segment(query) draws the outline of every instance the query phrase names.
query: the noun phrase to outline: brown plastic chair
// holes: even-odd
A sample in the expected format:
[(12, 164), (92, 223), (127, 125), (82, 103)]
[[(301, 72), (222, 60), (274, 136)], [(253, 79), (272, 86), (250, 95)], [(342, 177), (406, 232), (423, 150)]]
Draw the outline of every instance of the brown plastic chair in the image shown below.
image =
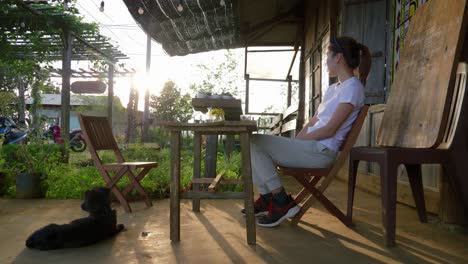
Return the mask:
[(369, 105), (364, 105), (361, 109), (352, 127), (340, 149), (340, 151), (332, 167), (328, 168), (298, 168), (278, 167), (280, 172), (284, 175), (293, 176), (304, 188), (296, 195), (295, 199), (296, 203), (300, 205), (301, 209), (292, 220), (292, 225), (297, 225), (302, 217), (313, 204), (317, 200), (333, 215), (339, 219), (344, 224), (348, 227), (352, 225), (351, 219), (345, 216), (323, 193), (335, 178), (338, 172), (346, 160), (350, 150), (354, 145), (357, 139), (368, 112)]
[[(358, 166), (360, 161), (376, 162), (380, 166), (381, 188), (382, 219), (386, 246), (391, 247), (395, 245), (396, 205), (397, 183), (398, 174), (397, 172), (398, 166), (403, 164), (406, 168), (412, 192), (420, 222), (427, 222), (421, 170), (421, 164), (442, 164), (448, 175), (453, 174), (453, 153), (456, 151), (452, 142), (456, 141), (460, 143), (462, 142), (459, 137), (455, 137), (456, 129), (461, 127), (459, 123), (459, 117), (462, 116), (461, 111), (467, 107), (464, 99), (466, 83), (467, 67), (467, 63), (460, 63), (458, 67), (457, 74), (452, 102), (452, 107), (442, 144), (438, 147), (445, 149), (390, 147), (356, 147), (351, 150), (349, 162), (348, 200), (347, 217), (352, 221), (352, 215), (354, 195)], [(462, 137), (466, 137), (466, 133), (459, 133)]]
[(355, 147), (350, 151), (349, 170), (348, 195), (348, 201), (347, 216), (351, 221), (358, 164), (361, 160), (378, 163), (380, 168), (381, 190), (382, 216), (386, 246), (391, 247), (395, 245), (396, 200), (397, 182), (397, 170), (399, 165), (404, 164), (406, 168), (412, 192), (415, 202), (420, 221), (424, 223), (427, 222), (421, 171), (421, 164), (443, 164), (447, 162), (449, 157), (448, 150), (432, 149), (401, 148), (397, 147)]
[[(85, 116), (80, 114), (78, 117), (79, 119), (80, 125), (84, 133), (84, 137), (89, 148), (93, 160), (96, 166), (99, 170), (107, 185), (111, 190), (124, 208), (126, 212), (131, 212), (130, 206), (125, 196), (134, 188), (143, 196), (148, 207), (152, 206), (152, 203), (149, 197), (141, 185), (140, 182), (149, 171), (152, 168), (156, 168), (158, 164), (155, 162), (126, 162), (120, 151), (112, 133), (112, 131), (107, 118), (103, 117)], [(98, 154), (99, 150), (112, 150), (115, 154), (118, 161), (117, 163), (111, 163), (103, 164)], [(116, 183), (125, 175), (127, 175), (131, 183), (122, 191), (117, 188)], [(142, 169), (136, 177), (132, 171), (138, 169)], [(110, 175), (112, 171), (117, 171), (112, 178)]]

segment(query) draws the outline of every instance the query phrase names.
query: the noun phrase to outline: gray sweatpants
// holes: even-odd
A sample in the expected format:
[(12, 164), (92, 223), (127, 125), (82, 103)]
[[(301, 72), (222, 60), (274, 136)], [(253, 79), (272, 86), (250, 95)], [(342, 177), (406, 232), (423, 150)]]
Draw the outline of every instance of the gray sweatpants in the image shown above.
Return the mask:
[(309, 168), (325, 168), (330, 166), (335, 160), (336, 156), (336, 152), (328, 149), (327, 147), (315, 140), (303, 140), (277, 136), (258, 134), (253, 134), (250, 142), (251, 150), (251, 161), (253, 182), (257, 187), (261, 194), (265, 194), (282, 186), (275, 164), (286, 167)]

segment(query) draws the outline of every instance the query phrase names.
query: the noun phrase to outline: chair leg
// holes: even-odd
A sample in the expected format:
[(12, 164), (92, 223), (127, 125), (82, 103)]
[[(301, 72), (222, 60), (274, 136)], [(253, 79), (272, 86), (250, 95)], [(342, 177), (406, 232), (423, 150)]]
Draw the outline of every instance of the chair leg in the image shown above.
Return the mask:
[[(295, 198), (295, 202), (298, 204), (299, 204), (306, 198), (311, 195), (309, 191), (305, 188), (301, 188), (303, 189), (299, 192), (297, 194)], [(310, 184), (313, 186), (314, 186), (317, 184), (321, 177), (315, 176), (311, 176), (311, 180), (310, 178), (309, 183)], [(298, 179), (295, 176), (296, 180)], [(298, 177), (300, 177), (299, 175)]]
[(347, 215), (346, 215), (350, 222), (352, 222), (352, 215), (353, 209), (354, 195), (356, 182), (357, 174), (358, 167), (360, 160), (352, 160), (350, 156), (349, 165), (348, 178), (349, 176), (348, 183), (348, 194), (347, 211)]
[(397, 180), (397, 171), (398, 165), (393, 163), (388, 162), (386, 159), (384, 162), (380, 164), (381, 183), (382, 203), (382, 217), (384, 230), (384, 234), (387, 247), (392, 247), (395, 245), (396, 210), (396, 202)]
[(132, 211), (130, 206), (128, 202), (125, 198), (120, 190), (114, 185), (113, 187), (109, 187), (116, 197), (121, 205), (127, 213), (131, 213)]
[(101, 174), (103, 177), (107, 187), (112, 191), (119, 202), (127, 213), (131, 213), (132, 211), (128, 202), (125, 198), (121, 191), (116, 187), (116, 183), (122, 176), (125, 172), (125, 168), (120, 170), (117, 174), (120, 174), (120, 176), (116, 177), (113, 178), (115, 179), (111, 179), (111, 178), (106, 170), (100, 168)]
[(418, 214), (419, 218), (421, 222), (425, 223), (427, 222), (427, 218), (425, 204), (423, 185), (422, 181), (421, 164), (405, 164), (408, 175), (413, 196)]
[[(135, 176), (132, 172), (133, 171), (128, 170), (127, 172), (127, 176), (128, 176), (131, 182), (130, 184), (145, 198), (145, 202), (147, 206), (147, 207), (151, 207), (152, 205), (151, 199), (149, 197), (147, 193), (146, 193), (141, 185)], [(145, 174), (150, 170), (145, 168), (140, 174), (145, 173)]]

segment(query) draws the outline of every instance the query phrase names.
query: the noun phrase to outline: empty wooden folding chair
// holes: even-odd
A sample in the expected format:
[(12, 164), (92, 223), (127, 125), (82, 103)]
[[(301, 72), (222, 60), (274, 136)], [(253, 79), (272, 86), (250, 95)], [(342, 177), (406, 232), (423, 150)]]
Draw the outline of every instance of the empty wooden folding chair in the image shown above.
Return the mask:
[(280, 173), (284, 175), (292, 176), (304, 187), (296, 196), (294, 201), (301, 206), (301, 210), (292, 220), (292, 224), (297, 225), (299, 221), (305, 213), (312, 205), (317, 200), (333, 215), (336, 217), (347, 226), (351, 226), (352, 224), (351, 220), (342, 213), (324, 194), (324, 192), (336, 176), (338, 172), (346, 160), (350, 150), (354, 145), (357, 139), (368, 112), (369, 105), (364, 105), (361, 109), (353, 125), (340, 149), (340, 151), (332, 167), (326, 168), (298, 168), (278, 167)]
[[(143, 196), (148, 207), (152, 206), (152, 203), (149, 197), (141, 185), (140, 182), (149, 171), (152, 168), (156, 168), (158, 164), (155, 162), (126, 162), (114, 138), (108, 119), (104, 117), (85, 116), (80, 114), (79, 119), (80, 125), (84, 133), (84, 137), (89, 148), (93, 161), (103, 177), (107, 185), (111, 190), (124, 208), (126, 212), (131, 212), (130, 206), (125, 196), (134, 188)], [(118, 162), (103, 164), (97, 152), (101, 150), (112, 150), (115, 154)], [(116, 187), (117, 182), (126, 174), (130, 180), (130, 184), (123, 189), (123, 192)], [(132, 172), (138, 169), (142, 169), (137, 176)], [(111, 177), (113, 170), (117, 172)]]

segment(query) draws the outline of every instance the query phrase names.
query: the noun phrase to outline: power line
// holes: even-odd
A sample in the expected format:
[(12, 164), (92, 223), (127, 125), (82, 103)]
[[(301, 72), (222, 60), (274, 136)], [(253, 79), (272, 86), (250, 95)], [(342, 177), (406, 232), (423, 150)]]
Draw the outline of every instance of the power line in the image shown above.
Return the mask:
[[(79, 3), (77, 2), (78, 5), (87, 13), (97, 22), (95, 23), (102, 24), (99, 20), (94, 16), (85, 8)], [(121, 43), (125, 43), (125, 41), (124, 41), (113, 32), (110, 28), (104, 27), (102, 28), (109, 30)], [(138, 41), (136, 40), (126, 33), (126, 35), (136, 43), (142, 47), (144, 47), (144, 45)], [(109, 18), (113, 21), (110, 17)], [(94, 2), (93, 3), (96, 5)]]

